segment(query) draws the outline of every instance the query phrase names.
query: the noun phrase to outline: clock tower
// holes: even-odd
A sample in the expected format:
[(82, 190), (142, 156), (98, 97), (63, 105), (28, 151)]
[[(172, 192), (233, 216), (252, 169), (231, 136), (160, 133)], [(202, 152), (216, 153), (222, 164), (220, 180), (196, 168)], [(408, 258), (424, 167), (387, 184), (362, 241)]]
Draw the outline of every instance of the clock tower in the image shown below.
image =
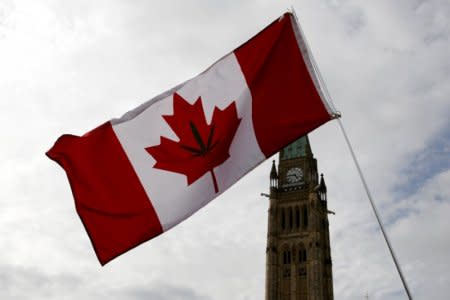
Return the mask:
[(308, 138), (304, 136), (283, 149), (279, 154), (278, 172), (274, 160), (270, 175), (270, 205), (268, 215), (268, 226), (266, 256), (266, 300), (333, 300), (332, 273), (332, 267), (328, 223), (327, 193), (323, 174), (319, 178), (317, 170), (317, 162), (312, 153)]

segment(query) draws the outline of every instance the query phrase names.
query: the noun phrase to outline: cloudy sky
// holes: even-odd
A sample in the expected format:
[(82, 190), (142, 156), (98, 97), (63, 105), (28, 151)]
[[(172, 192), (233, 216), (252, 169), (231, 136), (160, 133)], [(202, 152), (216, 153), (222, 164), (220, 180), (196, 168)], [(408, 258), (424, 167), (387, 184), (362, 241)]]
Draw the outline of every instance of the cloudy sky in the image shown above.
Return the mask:
[[(269, 161), (264, 163), (217, 199), (189, 219), (165, 234), (134, 249), (101, 268), (82, 225), (75, 212), (72, 195), (64, 171), (43, 155), (62, 133), (82, 134), (109, 119), (119, 116), (143, 102), (201, 72), (215, 61), (245, 41), (293, 5), (337, 108), (342, 112), (344, 125), (353, 144), (415, 299), (448, 299), (450, 288), (450, 5), (447, 0), (381, 0), (375, 1), (335, 0), (293, 1), (137, 1), (116, 0), (90, 1), (0, 0), (0, 164), (0, 299), (145, 299), (258, 300), (264, 298), (265, 246), (268, 201), (258, 195), (268, 190)], [(335, 300), (363, 299), (367, 292), (371, 299), (407, 299), (337, 124), (333, 120), (310, 134), (313, 151), (326, 178), (329, 194), (329, 208), (337, 213), (330, 220)]]

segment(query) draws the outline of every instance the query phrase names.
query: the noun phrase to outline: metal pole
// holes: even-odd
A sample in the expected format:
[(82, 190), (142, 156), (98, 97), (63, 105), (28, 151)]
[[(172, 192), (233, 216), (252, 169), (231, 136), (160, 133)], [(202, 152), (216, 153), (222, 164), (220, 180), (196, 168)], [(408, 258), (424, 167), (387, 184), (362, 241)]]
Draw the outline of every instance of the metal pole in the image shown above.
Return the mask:
[(355, 154), (351, 145), (348, 137), (342, 123), (341, 119), (337, 119), (338, 122), (347, 144), (352, 156), (353, 160), (355, 164), (364, 187), (369, 200), (372, 207), (377, 220), (382, 232), (383, 236), (388, 247), (393, 260), (406, 292), (409, 300), (412, 300), (412, 297), (402, 271), (400, 265), (397, 260), (395, 253), (391, 245), (390, 241), (386, 232), (385, 231), (383, 223), (379, 215), (378, 211), (372, 198), (371, 193), (369, 189)]

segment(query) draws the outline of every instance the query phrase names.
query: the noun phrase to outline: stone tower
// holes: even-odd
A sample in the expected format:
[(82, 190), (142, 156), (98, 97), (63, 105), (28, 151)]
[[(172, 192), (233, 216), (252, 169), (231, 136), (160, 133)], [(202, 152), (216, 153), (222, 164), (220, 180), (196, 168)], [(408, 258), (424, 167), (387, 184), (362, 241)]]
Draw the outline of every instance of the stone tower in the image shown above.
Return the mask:
[(320, 182), (317, 170), (317, 162), (312, 153), (308, 138), (304, 136), (283, 149), (279, 155), (278, 173), (274, 160), (270, 175), (270, 204), (268, 216), (268, 229), (266, 255), (266, 300), (333, 300), (332, 267), (328, 222), (327, 195), (325, 182), (321, 174)]

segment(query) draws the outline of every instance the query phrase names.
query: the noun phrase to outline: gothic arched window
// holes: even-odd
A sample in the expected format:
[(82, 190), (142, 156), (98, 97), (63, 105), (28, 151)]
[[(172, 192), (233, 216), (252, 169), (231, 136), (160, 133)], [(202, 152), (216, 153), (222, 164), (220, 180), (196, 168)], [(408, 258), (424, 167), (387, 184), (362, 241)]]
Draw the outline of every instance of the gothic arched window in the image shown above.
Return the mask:
[(301, 263), (306, 262), (307, 259), (306, 254), (306, 249), (303, 244), (301, 244), (298, 251), (298, 261)]
[(307, 228), (308, 226), (308, 214), (306, 205), (303, 205), (302, 208), (302, 214), (303, 228)]
[(283, 264), (290, 264), (291, 262), (291, 254), (290, 250), (284, 250), (283, 253)]
[(282, 208), (281, 213), (281, 226), (282, 230), (285, 230), (286, 226), (286, 219), (285, 210), (286, 209)]
[(293, 226), (293, 212), (291, 207), (290, 206), (288, 210), (289, 214), (289, 230), (292, 230)]
[(300, 215), (299, 208), (297, 205), (295, 208), (295, 220), (297, 230), (299, 227), (300, 229)]

